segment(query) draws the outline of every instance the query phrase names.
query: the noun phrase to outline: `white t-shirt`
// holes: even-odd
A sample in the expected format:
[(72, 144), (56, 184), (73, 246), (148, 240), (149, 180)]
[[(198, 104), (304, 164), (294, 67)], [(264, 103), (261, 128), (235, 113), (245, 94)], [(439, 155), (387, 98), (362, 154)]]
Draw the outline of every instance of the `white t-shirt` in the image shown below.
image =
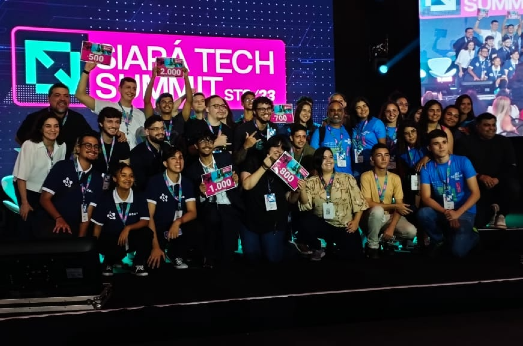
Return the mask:
[(64, 160), (66, 151), (66, 144), (64, 143), (59, 145), (55, 142), (52, 156), (48, 156), (47, 149), (43, 142), (35, 143), (27, 139), (22, 145), (14, 166), (13, 172), (14, 180), (18, 179), (26, 181), (26, 189), (35, 192), (41, 192), (42, 186), (47, 176), (53, 165), (59, 161)]
[(481, 29), (481, 35), (483, 39), (483, 42), (485, 42), (485, 38), (488, 36), (490, 36), (494, 37), (494, 46), (497, 50), (498, 49), (502, 46), (502, 37), (501, 33), (497, 31), (493, 31), (489, 29)]
[[(132, 118), (131, 122), (128, 127), (123, 120), (120, 126), (120, 131), (125, 134), (131, 150), (138, 144), (142, 142), (142, 137), (144, 134), (144, 128), (143, 128), (146, 118), (144, 113), (139, 109), (132, 107)], [(111, 107), (122, 111), (122, 108), (127, 115), (131, 111), (130, 107), (121, 107), (118, 103), (114, 102), (106, 101), (95, 99), (95, 108), (93, 112), (98, 115), (102, 109), (107, 107)]]

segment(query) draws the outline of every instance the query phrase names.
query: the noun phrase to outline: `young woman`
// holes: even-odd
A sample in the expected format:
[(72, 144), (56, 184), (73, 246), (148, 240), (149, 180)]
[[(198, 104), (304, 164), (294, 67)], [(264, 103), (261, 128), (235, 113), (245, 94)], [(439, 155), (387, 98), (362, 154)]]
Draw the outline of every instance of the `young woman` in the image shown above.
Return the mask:
[(459, 109), (459, 116), (458, 127), (465, 127), (471, 122), (475, 119), (473, 107), (473, 102), (471, 97), (467, 94), (463, 94), (458, 97), (455, 102), (455, 106)]
[(269, 169), (285, 150), (289, 153), (290, 147), (286, 136), (277, 135), (268, 139), (264, 147), (264, 158), (260, 155), (252, 155), (248, 157), (240, 176), (244, 190), (243, 195), (246, 211), (245, 216), (246, 224), (241, 233), (241, 237), (243, 252), (246, 258), (251, 261), (257, 261), (265, 259), (272, 263), (282, 262), (284, 255), (284, 248), (289, 210), (288, 203), (296, 203), (299, 193), (292, 192), (288, 186), (273, 172)]
[(389, 101), (383, 105), (380, 114), (380, 118), (383, 122), (385, 126), (386, 130), (386, 144), (389, 150), (390, 158), (390, 162), (387, 170), (396, 170), (397, 145), (398, 129), (402, 120), (399, 106), (394, 101)]
[(350, 127), (352, 130), (352, 136), (353, 156), (352, 160), (354, 163), (353, 168), (354, 176), (358, 178), (361, 173), (371, 168), (370, 161), (370, 153), (373, 146), (377, 143), (381, 143), (386, 144), (386, 133), (385, 126), (381, 120), (372, 116), (369, 109), (368, 102), (364, 97), (357, 97), (352, 102), (348, 109), (349, 115)]
[(457, 58), (455, 62), (458, 67), (458, 73), (459, 79), (463, 79), (464, 75), (467, 74), (467, 70), (469, 65), (471, 61), (475, 56), (475, 44), (473, 41), (469, 41), (463, 48), (459, 53)]
[(457, 142), (463, 135), (467, 135), (469, 133), (468, 128), (459, 128), (459, 121), (460, 117), (459, 110), (455, 105), (449, 105), (443, 110), (443, 114), (439, 122), (442, 126), (449, 129), (453, 135), (455, 141)]
[(303, 102), (298, 103), (295, 110), (294, 115), (294, 123), (285, 125), (280, 132), (280, 134), (290, 136), (291, 132), (291, 129), (294, 124), (299, 124), (307, 128), (307, 142), (310, 143), (311, 136), (314, 132), (320, 125), (314, 123), (312, 115), (312, 107), (310, 103), (306, 101), (301, 101)]
[(120, 163), (111, 174), (115, 187), (111, 192), (105, 194), (95, 205), (95, 209), (91, 221), (95, 224), (93, 234), (98, 239), (100, 252), (104, 257), (104, 269), (102, 273), (105, 276), (113, 276), (113, 264), (118, 264), (128, 251), (136, 251), (133, 263), (133, 274), (140, 276), (148, 276), (144, 264), (151, 251), (153, 235), (152, 230), (148, 226), (150, 220), (146, 197), (132, 190), (134, 179), (133, 169), (125, 163)]
[(18, 155), (13, 171), (15, 192), (20, 205), (20, 213), (21, 219), (18, 236), (23, 239), (32, 238), (33, 234), (34, 218), (37, 212), (40, 208), (40, 198), (42, 186), (46, 177), (55, 163), (65, 159), (66, 145), (56, 141), (60, 131), (59, 123), (60, 119), (51, 112), (38, 119), (34, 130), (29, 140), (24, 142)]
[(440, 102), (435, 100), (429, 100), (424, 106), (420, 117), (419, 126), (422, 144), (423, 145), (428, 145), (428, 141), (427, 136), (432, 130), (437, 129), (441, 129), (445, 131), (448, 137), (448, 144), (449, 152), (453, 152), (453, 143), (454, 143), (452, 134), (450, 130), (444, 126), (440, 126), (439, 122), (442, 116), (442, 106)]
[(336, 243), (338, 257), (356, 259), (362, 257), (362, 242), (359, 231), (359, 224), (363, 211), (368, 209), (368, 205), (359, 188), (356, 179), (349, 174), (335, 172), (333, 154), (330, 148), (321, 147), (316, 150), (313, 158), (315, 171), (319, 174), (309, 178), (305, 181), (300, 183), (299, 208), (303, 211), (310, 211), (300, 214), (300, 232), (304, 233), (304, 241), (312, 251), (311, 260), (319, 261), (325, 254), (318, 237), (325, 239), (330, 249)]

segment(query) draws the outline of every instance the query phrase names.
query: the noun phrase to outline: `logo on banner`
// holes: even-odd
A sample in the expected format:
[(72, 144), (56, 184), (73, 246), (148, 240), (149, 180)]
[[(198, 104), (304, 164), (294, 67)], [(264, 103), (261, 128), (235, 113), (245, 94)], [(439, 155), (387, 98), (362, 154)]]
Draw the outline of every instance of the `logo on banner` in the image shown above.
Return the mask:
[(428, 11), (435, 12), (439, 12), (456, 11), (457, 9), (457, 0), (425, 0), (425, 7), (430, 10)]

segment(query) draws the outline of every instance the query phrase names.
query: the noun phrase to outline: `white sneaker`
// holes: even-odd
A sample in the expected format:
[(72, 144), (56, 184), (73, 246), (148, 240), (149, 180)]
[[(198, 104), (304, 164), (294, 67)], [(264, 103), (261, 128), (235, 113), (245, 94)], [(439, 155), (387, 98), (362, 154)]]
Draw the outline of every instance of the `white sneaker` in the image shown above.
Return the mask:
[(175, 258), (173, 262), (172, 263), (176, 269), (187, 269), (188, 267), (188, 265), (184, 263), (182, 258)]
[(144, 265), (136, 265), (135, 267), (134, 265), (134, 269), (132, 273), (132, 274), (143, 277), (144, 276), (148, 276), (148, 272), (145, 269)]
[(505, 221), (505, 216), (501, 214), (499, 214), (496, 218), (495, 223), (495, 227), (499, 229), (507, 229), (506, 220)]
[(496, 224), (496, 220), (498, 215), (499, 209), (499, 205), (497, 204), (492, 204), (491, 207), (493, 214), (488, 224), (488, 228), (497, 228)]

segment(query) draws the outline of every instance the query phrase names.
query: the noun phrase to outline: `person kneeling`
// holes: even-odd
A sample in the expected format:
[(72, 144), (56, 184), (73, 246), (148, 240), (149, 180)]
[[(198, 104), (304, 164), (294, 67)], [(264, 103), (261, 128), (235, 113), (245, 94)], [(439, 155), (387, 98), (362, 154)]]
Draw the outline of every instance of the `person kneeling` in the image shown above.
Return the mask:
[(480, 192), (476, 177), (476, 173), (470, 160), (463, 156), (449, 155), (447, 135), (443, 130), (434, 130), (428, 134), (429, 145), (434, 161), (428, 163), (421, 171), (421, 200), (425, 206), (418, 211), (418, 220), (420, 225), (430, 237), (430, 246), (434, 256), (442, 244), (445, 237), (448, 242), (452, 253), (456, 257), (465, 257), (478, 241), (479, 235), (473, 228), (476, 210), (476, 203), (480, 197)]
[(145, 268), (145, 262), (151, 250), (153, 235), (152, 230), (148, 228), (149, 220), (149, 212), (145, 196), (133, 191), (134, 177), (133, 170), (125, 163), (120, 163), (112, 174), (112, 179), (116, 186), (112, 192), (105, 193), (95, 206), (95, 210), (91, 220), (94, 224), (94, 236), (98, 238), (100, 251), (104, 258), (104, 276), (113, 276), (113, 265), (120, 262), (127, 252), (136, 251), (133, 263), (133, 274), (140, 276), (147, 276), (148, 274)]

